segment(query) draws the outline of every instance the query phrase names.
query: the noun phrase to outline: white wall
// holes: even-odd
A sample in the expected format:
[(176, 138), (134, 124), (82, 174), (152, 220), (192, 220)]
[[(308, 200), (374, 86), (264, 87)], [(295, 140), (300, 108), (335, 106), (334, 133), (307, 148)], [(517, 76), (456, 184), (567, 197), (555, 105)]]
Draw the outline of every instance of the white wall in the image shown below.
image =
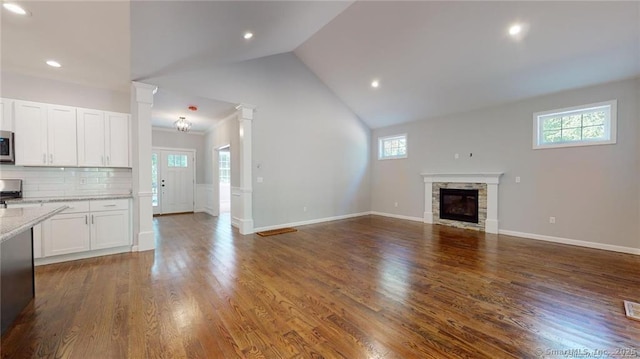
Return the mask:
[[(370, 211), (369, 157), (370, 145), (370, 131), (295, 55), (288, 53), (243, 62), (200, 72), (183, 72), (178, 75), (168, 75), (148, 80), (175, 91), (184, 91), (206, 97), (234, 103), (246, 103), (257, 107), (253, 122), (253, 214), (256, 228)], [(255, 181), (258, 176), (265, 180), (262, 184)], [(226, 77), (232, 81), (217, 81)]]
[(205, 183), (205, 158), (205, 136), (202, 134), (194, 134), (179, 132), (176, 130), (169, 131), (165, 130), (152, 129), (152, 146), (155, 147), (178, 148), (183, 149), (196, 149), (196, 183), (199, 184)]
[(204, 158), (205, 168), (205, 183), (210, 184), (214, 183), (214, 176), (218, 176), (217, 169), (213, 169), (214, 159), (214, 154), (213, 149), (217, 149), (224, 146), (230, 145), (231, 167), (231, 186), (239, 186), (240, 179), (239, 174), (239, 123), (237, 119), (237, 114), (233, 114), (224, 119), (216, 125), (216, 127), (206, 133), (205, 138), (205, 154)]
[(1, 90), (0, 97), (63, 105), (118, 112), (130, 113), (130, 96), (129, 92), (120, 92), (96, 87), (92, 87), (26, 75), (4, 71), (0, 74), (1, 78), (0, 80)]
[[(372, 211), (416, 217), (422, 217), (424, 188), (420, 172), (441, 172), (504, 171), (499, 190), (499, 229), (631, 248), (640, 248), (639, 232), (639, 127), (640, 79), (606, 84), (539, 97), (488, 109), (378, 129), (372, 132), (372, 143), (376, 144), (379, 136), (408, 133), (408, 159), (377, 161), (377, 148), (372, 148)], [(604, 101), (618, 99), (618, 140), (616, 145), (609, 145), (532, 150), (532, 115), (536, 112)], [(556, 216), (556, 224), (549, 224), (549, 216)], [(515, 184), (515, 176), (521, 176), (521, 183)], [(454, 153), (460, 153), (460, 159), (454, 160)]]

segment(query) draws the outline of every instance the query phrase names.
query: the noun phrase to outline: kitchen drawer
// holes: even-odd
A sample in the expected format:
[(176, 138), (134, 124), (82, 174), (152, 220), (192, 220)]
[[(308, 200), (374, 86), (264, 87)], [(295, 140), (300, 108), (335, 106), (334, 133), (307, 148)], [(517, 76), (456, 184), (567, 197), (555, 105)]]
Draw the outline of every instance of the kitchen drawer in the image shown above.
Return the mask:
[(84, 212), (88, 212), (90, 207), (89, 206), (89, 201), (73, 201), (71, 202), (47, 202), (43, 204), (43, 206), (50, 207), (55, 207), (68, 206), (68, 208), (59, 213), (62, 214), (79, 213)]
[(43, 205), (40, 203), (8, 203), (7, 206), (7, 208), (33, 208), (40, 207)]
[(93, 200), (89, 201), (90, 211), (94, 212), (95, 211), (99, 211), (122, 210), (129, 210), (129, 199), (115, 199), (113, 200)]

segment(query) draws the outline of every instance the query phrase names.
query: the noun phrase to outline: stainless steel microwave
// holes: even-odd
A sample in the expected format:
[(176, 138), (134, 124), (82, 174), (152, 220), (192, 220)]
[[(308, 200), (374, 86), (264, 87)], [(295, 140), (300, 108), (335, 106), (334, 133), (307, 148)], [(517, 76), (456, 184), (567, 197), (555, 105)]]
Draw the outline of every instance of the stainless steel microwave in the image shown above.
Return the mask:
[(14, 133), (7, 131), (0, 131), (0, 162), (5, 163), (15, 163), (14, 138)]

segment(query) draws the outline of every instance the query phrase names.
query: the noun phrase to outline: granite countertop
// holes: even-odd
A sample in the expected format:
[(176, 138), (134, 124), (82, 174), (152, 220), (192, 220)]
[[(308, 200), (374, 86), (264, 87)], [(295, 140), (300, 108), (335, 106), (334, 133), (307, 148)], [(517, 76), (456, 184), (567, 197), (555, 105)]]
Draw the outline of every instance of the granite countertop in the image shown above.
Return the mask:
[(47, 207), (29, 208), (20, 208), (0, 209), (0, 243), (1, 243), (19, 233), (45, 220), (66, 209), (68, 207), (64, 205), (56, 208)]
[(38, 197), (30, 198), (8, 199), (6, 201), (7, 204), (18, 204), (39, 203), (62, 202), (75, 201), (98, 200), (125, 199), (131, 199), (133, 195), (129, 194), (113, 194), (109, 195), (88, 195), (83, 196), (79, 195), (75, 196), (53, 197)]

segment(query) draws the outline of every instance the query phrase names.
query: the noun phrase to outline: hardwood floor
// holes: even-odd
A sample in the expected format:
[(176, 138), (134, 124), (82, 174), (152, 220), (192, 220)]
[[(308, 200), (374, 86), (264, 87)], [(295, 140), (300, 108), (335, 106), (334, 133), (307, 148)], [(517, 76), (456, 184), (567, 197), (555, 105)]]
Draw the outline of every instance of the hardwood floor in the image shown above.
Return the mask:
[(300, 227), (298, 232), (268, 237), (242, 236), (230, 229), (228, 218), (217, 219), (201, 213), (154, 217), (158, 246), (156, 251), (118, 255), (38, 267), (36, 277), (36, 298), (1, 339), (1, 353), (4, 358), (486, 358), (579, 358), (605, 350), (619, 358), (640, 358), (640, 322), (625, 319), (622, 300), (640, 300), (640, 256), (560, 245), (373, 216)]

